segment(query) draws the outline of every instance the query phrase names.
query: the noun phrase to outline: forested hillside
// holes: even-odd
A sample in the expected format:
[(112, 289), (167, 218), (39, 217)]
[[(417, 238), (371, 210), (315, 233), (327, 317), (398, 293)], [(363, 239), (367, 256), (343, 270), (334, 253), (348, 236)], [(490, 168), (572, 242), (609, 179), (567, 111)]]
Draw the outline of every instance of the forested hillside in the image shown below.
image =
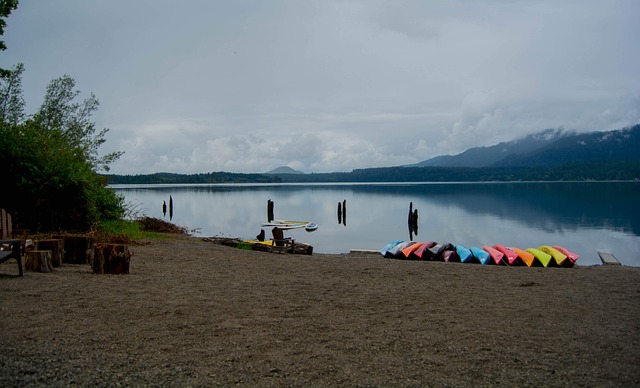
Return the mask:
[(152, 183), (156, 184), (197, 183), (250, 183), (379, 182), (399, 182), (422, 181), (442, 182), (451, 181), (564, 181), (599, 180), (640, 180), (640, 155), (637, 151), (640, 147), (640, 124), (630, 128), (616, 131), (578, 134), (555, 130), (547, 130), (515, 141), (502, 143), (489, 147), (474, 148), (455, 156), (434, 158), (413, 166), (357, 169), (350, 172), (322, 173), (292, 173), (292, 169), (276, 170), (262, 174), (242, 174), (223, 172), (184, 175), (167, 173), (160, 173), (144, 175), (107, 175), (110, 184), (137, 184)]
[(416, 164), (410, 167), (490, 167), (519, 166), (546, 166), (557, 165), (569, 162), (588, 161), (623, 161), (640, 160), (640, 154), (636, 151), (640, 145), (640, 124), (632, 127), (614, 131), (579, 134), (558, 130), (547, 130), (508, 142), (504, 142), (488, 147), (475, 147), (456, 155), (448, 155), (435, 157)]

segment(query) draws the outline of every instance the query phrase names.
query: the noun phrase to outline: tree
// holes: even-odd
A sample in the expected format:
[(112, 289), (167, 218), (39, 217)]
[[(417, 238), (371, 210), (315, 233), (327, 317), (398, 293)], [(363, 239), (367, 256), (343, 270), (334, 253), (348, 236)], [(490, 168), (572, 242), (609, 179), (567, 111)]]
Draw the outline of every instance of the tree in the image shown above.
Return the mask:
[(0, 125), (0, 165), (3, 169), (0, 206), (12, 212), (21, 227), (39, 231), (66, 230), (84, 231), (100, 221), (121, 218), (124, 210), (123, 198), (106, 186), (106, 182), (96, 171), (100, 169), (108, 171), (108, 165), (122, 154), (118, 152), (99, 157), (98, 150), (108, 129), (97, 131), (90, 117), (100, 104), (93, 94), (82, 102), (75, 102), (80, 93), (75, 88), (75, 81), (67, 75), (54, 80), (48, 85), (43, 103), (37, 113), (25, 119), (20, 86), (21, 66), (17, 66), (9, 78), (5, 79), (0, 87), (0, 106), (3, 110)]
[(16, 124), (23, 121), (24, 117), (24, 108), (25, 104), (22, 92), (22, 87), (21, 78), (24, 71), (24, 65), (20, 63), (11, 71), (7, 71), (6, 76), (0, 79), (0, 97), (2, 104), (0, 107), (0, 119), (4, 122)]
[(52, 81), (47, 88), (43, 103), (38, 112), (34, 116), (34, 122), (47, 131), (54, 133), (66, 142), (72, 148), (79, 152), (81, 157), (90, 163), (95, 171), (108, 171), (110, 163), (116, 160), (121, 156), (123, 152), (114, 152), (99, 158), (98, 149), (105, 141), (104, 137), (109, 129), (103, 129), (96, 133), (95, 125), (91, 120), (91, 116), (98, 109), (99, 103), (94, 94), (80, 103), (73, 102), (81, 92), (75, 89), (75, 81), (68, 74)]
[[(6, 23), (4, 19), (10, 15), (13, 10), (17, 9), (18, 4), (19, 0), (0, 0), (0, 36), (3, 36), (4, 32), (4, 28), (6, 27)], [(0, 51), (4, 51), (7, 47), (3, 40), (0, 40)], [(4, 77), (8, 75), (7, 70), (0, 68), (0, 77)]]

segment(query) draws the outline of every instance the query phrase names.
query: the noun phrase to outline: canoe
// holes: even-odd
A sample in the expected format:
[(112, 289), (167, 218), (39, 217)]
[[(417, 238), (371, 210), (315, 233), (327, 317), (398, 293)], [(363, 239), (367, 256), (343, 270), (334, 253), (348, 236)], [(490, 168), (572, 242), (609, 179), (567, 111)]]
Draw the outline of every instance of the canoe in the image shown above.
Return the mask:
[(539, 250), (548, 254), (552, 256), (558, 266), (562, 266), (563, 263), (567, 258), (568, 257), (556, 249), (550, 246), (546, 245), (538, 247), (538, 251)]
[(509, 248), (503, 245), (500, 244), (496, 244), (492, 247), (502, 253), (506, 259), (509, 265), (513, 265), (517, 264), (518, 254)]
[(526, 251), (532, 254), (543, 267), (547, 267), (552, 258), (552, 256), (538, 249), (532, 248), (527, 248)]
[(404, 241), (405, 240), (398, 240), (389, 243), (379, 250), (379, 253), (383, 256), (387, 257), (389, 250), (393, 248)]
[(508, 247), (512, 250), (518, 255), (519, 259), (529, 267), (531, 267), (533, 264), (535, 260), (535, 256), (531, 253), (521, 249), (517, 247)]
[(490, 260), (490, 256), (488, 252), (485, 251), (479, 247), (475, 246), (470, 246), (469, 249), (473, 255), (482, 265), (486, 265)]
[(437, 244), (435, 243), (437, 242), (429, 241), (430, 242), (425, 242), (417, 249), (412, 253), (419, 259), (426, 259), (429, 257), (423, 257), (425, 251), (429, 251), (427, 250)]
[(485, 245), (481, 247), (484, 250), (490, 255), (496, 265), (502, 264), (501, 263), (505, 255), (496, 249), (490, 246)]
[(472, 255), (471, 251), (466, 247), (464, 245), (458, 244), (455, 247), (456, 251), (461, 262), (464, 263), (468, 262), (471, 259)]
[(576, 262), (578, 260), (579, 256), (579, 255), (561, 246), (554, 246), (552, 247), (556, 249), (565, 255), (566, 255), (569, 260), (572, 264)]
[(402, 250), (403, 255), (407, 258), (408, 258), (412, 255), (414, 251), (420, 248), (423, 244), (423, 242), (417, 242), (415, 243), (410, 245)]

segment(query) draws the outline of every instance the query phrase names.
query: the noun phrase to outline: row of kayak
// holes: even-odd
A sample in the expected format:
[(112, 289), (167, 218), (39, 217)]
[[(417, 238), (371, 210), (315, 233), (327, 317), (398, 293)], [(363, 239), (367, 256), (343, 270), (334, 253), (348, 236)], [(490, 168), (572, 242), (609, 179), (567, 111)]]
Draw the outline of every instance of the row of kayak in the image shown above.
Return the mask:
[(513, 266), (518, 265), (550, 267), (548, 266), (556, 266), (572, 267), (578, 259), (579, 255), (561, 246), (544, 245), (537, 248), (529, 248), (525, 249), (497, 244), (492, 246), (485, 245), (480, 247), (476, 246), (467, 247), (461, 244), (429, 242), (420, 242), (399, 240), (391, 242), (379, 251), (384, 257), (392, 258), (454, 262), (505, 265)]

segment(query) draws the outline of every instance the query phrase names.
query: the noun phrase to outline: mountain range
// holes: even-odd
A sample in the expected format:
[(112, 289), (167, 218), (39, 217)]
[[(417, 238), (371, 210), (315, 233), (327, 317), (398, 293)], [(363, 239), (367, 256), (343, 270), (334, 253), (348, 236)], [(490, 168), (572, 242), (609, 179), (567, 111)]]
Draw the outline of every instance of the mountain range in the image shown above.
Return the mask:
[(474, 147), (456, 155), (447, 155), (434, 157), (406, 167), (548, 167), (570, 162), (619, 161), (640, 161), (640, 124), (634, 126), (618, 130), (604, 132), (578, 133), (556, 129), (550, 129), (508, 142), (504, 142), (488, 147)]

